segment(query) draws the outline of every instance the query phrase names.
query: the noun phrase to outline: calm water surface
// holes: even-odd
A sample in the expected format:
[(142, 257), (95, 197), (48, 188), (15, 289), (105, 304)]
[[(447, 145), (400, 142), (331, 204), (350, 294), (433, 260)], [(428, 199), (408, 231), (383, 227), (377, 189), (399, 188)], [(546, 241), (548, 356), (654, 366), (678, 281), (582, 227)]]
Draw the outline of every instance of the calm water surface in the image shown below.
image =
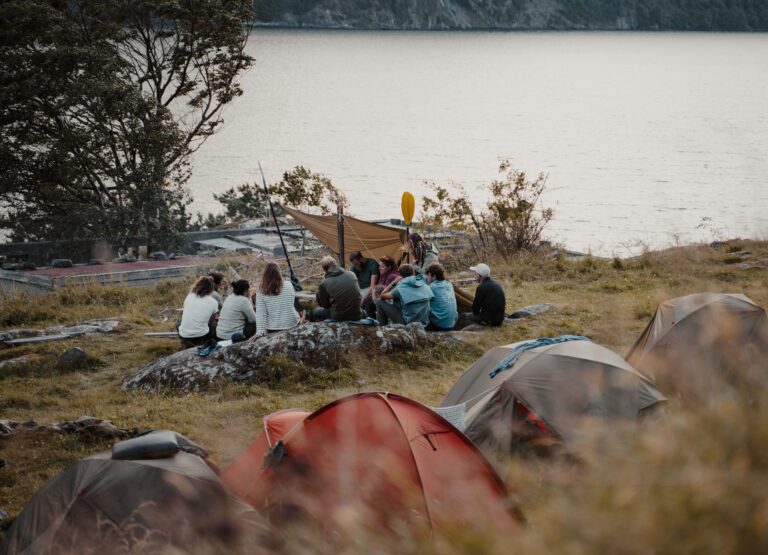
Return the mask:
[(300, 164), (327, 175), (350, 197), (352, 214), (368, 218), (399, 217), (400, 193), (410, 189), (420, 199), (424, 180), (463, 182), (478, 203), (486, 198), (481, 185), (496, 177), (499, 158), (508, 158), (532, 175), (542, 171), (549, 175), (545, 204), (556, 210), (547, 234), (573, 248), (603, 253), (631, 254), (638, 240), (659, 247), (678, 241), (710, 240), (715, 235), (768, 237), (768, 35), (617, 33), (426, 33), (257, 30), (247, 46), (257, 63), (243, 79), (245, 94), (227, 108), (224, 127), (197, 152), (191, 185), (197, 211), (221, 210), (211, 194), (258, 177), (257, 160), (261, 160), (269, 181), (276, 181), (284, 170)]

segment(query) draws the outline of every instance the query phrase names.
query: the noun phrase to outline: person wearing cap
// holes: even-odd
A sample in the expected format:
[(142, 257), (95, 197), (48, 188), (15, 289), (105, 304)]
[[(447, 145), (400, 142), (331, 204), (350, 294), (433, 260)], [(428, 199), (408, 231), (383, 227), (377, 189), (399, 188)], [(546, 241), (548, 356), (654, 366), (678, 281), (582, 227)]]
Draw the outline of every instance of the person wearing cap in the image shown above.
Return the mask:
[(475, 273), (475, 279), (479, 284), (476, 290), (472, 310), (472, 315), (468, 318), (474, 323), (489, 326), (498, 326), (502, 325), (505, 316), (506, 302), (505, 294), (500, 284), (491, 278), (491, 268), (483, 262), (469, 268)]

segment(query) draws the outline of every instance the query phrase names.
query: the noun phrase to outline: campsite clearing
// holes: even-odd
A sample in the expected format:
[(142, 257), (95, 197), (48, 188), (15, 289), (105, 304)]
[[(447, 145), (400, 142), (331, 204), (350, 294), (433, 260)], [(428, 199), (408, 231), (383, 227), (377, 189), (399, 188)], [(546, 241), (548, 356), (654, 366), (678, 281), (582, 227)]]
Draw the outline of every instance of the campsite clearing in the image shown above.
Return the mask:
[[(0, 329), (70, 323), (122, 315), (120, 333), (72, 337), (62, 341), (24, 345), (0, 350), (0, 361), (34, 354), (34, 361), (0, 369), (0, 414), (3, 418), (51, 423), (89, 415), (110, 420), (122, 428), (164, 428), (176, 430), (209, 449), (217, 462), (226, 466), (257, 437), (263, 415), (294, 406), (311, 411), (341, 397), (362, 391), (391, 391), (437, 407), (459, 375), (489, 348), (532, 338), (580, 334), (625, 356), (664, 299), (704, 291), (743, 293), (762, 306), (768, 306), (768, 271), (760, 268), (742, 269), (728, 262), (729, 250), (749, 250), (749, 259), (768, 259), (768, 242), (734, 241), (719, 245), (682, 247), (622, 260), (549, 258), (525, 253), (508, 262), (488, 261), (507, 294), (507, 312), (545, 302), (560, 308), (478, 333), (462, 333), (465, 345), (455, 349), (428, 349), (374, 361), (351, 358), (345, 367), (318, 380), (302, 381), (300, 368), (287, 365), (274, 371), (293, 372), (293, 379), (272, 387), (227, 383), (205, 393), (150, 393), (123, 390), (118, 386), (138, 368), (179, 348), (176, 340), (146, 337), (145, 333), (168, 331), (169, 322), (152, 316), (163, 306), (180, 306), (186, 291), (178, 282), (162, 282), (147, 290), (92, 285), (58, 291), (34, 299), (19, 293), (4, 296), (0, 305)], [(514, 550), (533, 552), (557, 552), (576, 545), (580, 553), (606, 552), (619, 543), (630, 553), (662, 551), (675, 544), (675, 551), (708, 552), (718, 545), (742, 552), (768, 541), (764, 521), (746, 515), (764, 515), (768, 488), (764, 479), (768, 457), (768, 394), (758, 393), (760, 401), (751, 407), (724, 403), (716, 410), (675, 404), (670, 422), (629, 442), (580, 445), (581, 467), (552, 462), (511, 459), (506, 472), (530, 525), (519, 534)], [(0, 442), (0, 457), (9, 463), (0, 470), (0, 499), (10, 518), (0, 523), (1, 535), (35, 491), (70, 462), (108, 447), (104, 440), (50, 432), (35, 434), (22, 432)], [(75, 346), (85, 348), (91, 357), (85, 371), (62, 371), (55, 366), (60, 353)], [(475, 543), (451, 546), (442, 552), (493, 551), (500, 538), (474, 538)], [(447, 257), (450, 278), (470, 265)], [(693, 506), (713, 524), (703, 531), (697, 516), (686, 509)], [(734, 517), (745, 523), (741, 530), (732, 530)]]

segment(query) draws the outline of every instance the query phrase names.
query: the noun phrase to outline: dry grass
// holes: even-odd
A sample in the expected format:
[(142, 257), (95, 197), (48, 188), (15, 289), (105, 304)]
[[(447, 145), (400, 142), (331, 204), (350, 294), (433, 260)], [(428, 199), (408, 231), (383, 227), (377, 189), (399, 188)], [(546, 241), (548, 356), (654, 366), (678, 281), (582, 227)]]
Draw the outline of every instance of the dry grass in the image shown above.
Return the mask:
[[(318, 375), (278, 358), (261, 385), (229, 384), (202, 394), (165, 393), (158, 395), (122, 391), (118, 384), (138, 367), (178, 348), (175, 341), (144, 338), (143, 332), (172, 329), (174, 320), (159, 317), (162, 308), (182, 305), (184, 286), (169, 282), (144, 290), (90, 286), (59, 291), (46, 297), (7, 296), (0, 298), (0, 328), (34, 327), (119, 315), (121, 332), (0, 351), (0, 360), (33, 354), (33, 361), (12, 369), (0, 370), (0, 418), (50, 423), (89, 415), (109, 419), (122, 428), (172, 428), (207, 447), (219, 463), (225, 466), (255, 438), (263, 415), (287, 407), (314, 409), (344, 395), (360, 391), (381, 390), (397, 392), (429, 405), (438, 405), (458, 376), (481, 353), (492, 346), (543, 336), (579, 333), (624, 355), (663, 299), (700, 291), (743, 292), (762, 305), (768, 305), (768, 271), (736, 269), (732, 253), (745, 249), (751, 252), (744, 260), (768, 260), (768, 242), (738, 241), (716, 251), (706, 246), (678, 248), (619, 261), (588, 258), (577, 261), (526, 255), (493, 267), (507, 293), (509, 311), (531, 304), (553, 303), (558, 309), (480, 334), (467, 334), (467, 346), (380, 361), (354, 359), (338, 373)], [(436, 546), (394, 544), (382, 547), (380, 552), (503, 553), (515, 552), (622, 553), (764, 553), (768, 545), (768, 413), (768, 396), (762, 394), (750, 405), (727, 400), (702, 408), (672, 404), (666, 418), (631, 435), (631, 439), (605, 438), (577, 447), (583, 463), (577, 467), (559, 461), (511, 460), (505, 464), (508, 479), (530, 522), (517, 538), (476, 538), (469, 531)], [(0, 526), (6, 528), (34, 491), (71, 461), (108, 446), (108, 442), (73, 436), (24, 433), (0, 443), (0, 456), (9, 462), (0, 472), (0, 507), (12, 516)], [(86, 371), (62, 372), (54, 364), (61, 352), (77, 345), (87, 350), (92, 362)], [(362, 551), (365, 546), (353, 543), (350, 552)]]

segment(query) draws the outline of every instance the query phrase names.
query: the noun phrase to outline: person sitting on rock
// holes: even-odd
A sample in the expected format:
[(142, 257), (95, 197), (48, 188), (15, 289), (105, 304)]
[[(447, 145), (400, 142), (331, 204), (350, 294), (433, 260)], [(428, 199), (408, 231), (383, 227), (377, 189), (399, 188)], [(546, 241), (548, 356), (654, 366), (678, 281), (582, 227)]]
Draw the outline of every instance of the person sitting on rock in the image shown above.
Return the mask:
[(217, 335), (219, 339), (226, 340), (233, 339), (233, 335), (238, 334), (237, 339), (245, 339), (254, 336), (256, 332), (256, 315), (250, 297), (250, 285), (247, 280), (242, 279), (232, 282), (232, 288), (233, 294), (227, 297), (221, 310), (217, 326)]
[(301, 319), (294, 306), (295, 294), (294, 288), (290, 281), (283, 278), (278, 265), (271, 261), (265, 267), (256, 297), (256, 321), (257, 337), (273, 332), (291, 328), (299, 324)]
[(379, 299), (382, 292), (386, 290), (390, 290), (402, 277), (399, 273), (395, 260), (390, 257), (385, 255), (379, 259), (379, 268), (380, 274), (378, 283), (371, 289), (371, 293), (368, 298), (363, 300), (363, 308), (370, 317), (376, 318), (376, 308), (375, 304)]
[(360, 287), (357, 278), (353, 272), (344, 270), (338, 266), (335, 259), (330, 256), (325, 256), (321, 261), (321, 266), (325, 274), (325, 278), (319, 287), (316, 297), (316, 301), (319, 306), (310, 313), (310, 320), (315, 321), (322, 321), (328, 319), (339, 321), (356, 321), (362, 318)]
[(391, 290), (382, 292), (379, 299), (376, 303), (378, 321), (382, 326), (391, 323), (402, 324), (419, 323), (425, 326), (429, 324), (430, 302), (434, 295), (423, 275), (416, 275), (412, 266), (408, 264), (402, 264), (399, 270), (402, 278)]
[[(215, 271), (211, 271), (208, 275), (212, 280), (214, 289), (211, 295), (218, 303), (219, 311), (223, 308), (224, 300), (222, 294), (226, 289), (222, 290), (222, 283), (225, 282), (224, 276), (221, 272)], [(222, 293), (219, 293), (221, 289)]]
[(408, 238), (407, 242), (403, 249), (408, 255), (409, 262), (413, 266), (414, 270), (417, 274), (424, 274), (425, 269), (432, 263), (438, 262), (438, 251), (434, 245), (426, 242), (419, 233), (411, 233)]
[(369, 294), (370, 289), (374, 287), (378, 282), (380, 274), (379, 267), (376, 260), (363, 257), (361, 251), (354, 251), (349, 255), (349, 260), (352, 266), (350, 270), (356, 275), (363, 299)]
[(463, 313), (454, 329), (461, 329), (471, 324), (477, 324), (485, 326), (501, 326), (504, 320), (506, 304), (505, 294), (500, 284), (490, 277), (491, 271), (487, 264), (480, 263), (470, 268), (475, 274), (475, 279), (479, 284), (476, 290), (472, 309), (472, 313)]
[(458, 319), (458, 314), (455, 293), (452, 284), (445, 279), (444, 269), (440, 263), (432, 263), (426, 269), (426, 279), (434, 295), (430, 302), (430, 309), (428, 330), (435, 331), (447, 331), (453, 329)]
[(183, 349), (190, 348), (215, 342), (216, 334), (216, 317), (218, 313), (218, 302), (212, 297), (213, 289), (213, 280), (208, 276), (202, 276), (196, 282), (191, 289), (184, 302), (182, 315), (178, 330)]

